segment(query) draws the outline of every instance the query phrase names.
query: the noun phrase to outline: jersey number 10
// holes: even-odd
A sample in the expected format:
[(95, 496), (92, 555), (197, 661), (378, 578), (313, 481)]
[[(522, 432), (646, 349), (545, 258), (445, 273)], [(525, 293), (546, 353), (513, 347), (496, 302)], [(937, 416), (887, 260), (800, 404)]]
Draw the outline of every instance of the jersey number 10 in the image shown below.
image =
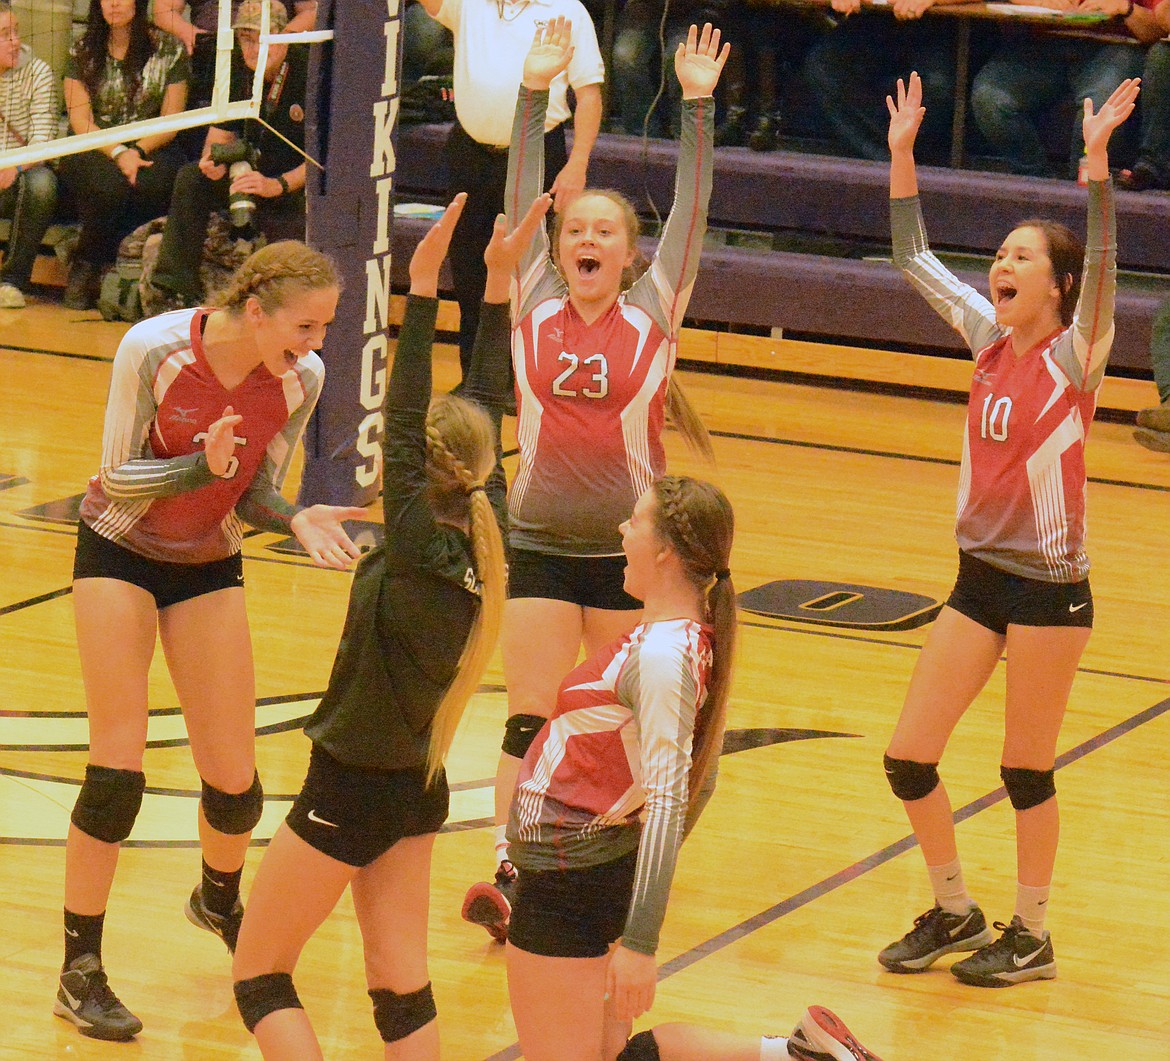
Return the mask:
[(1012, 401), (1010, 397), (1002, 397), (995, 399), (993, 394), (988, 394), (984, 401), (982, 409), (981, 432), (981, 437), (985, 439), (990, 437), (993, 441), (1007, 441), (1009, 420), (1012, 407)]

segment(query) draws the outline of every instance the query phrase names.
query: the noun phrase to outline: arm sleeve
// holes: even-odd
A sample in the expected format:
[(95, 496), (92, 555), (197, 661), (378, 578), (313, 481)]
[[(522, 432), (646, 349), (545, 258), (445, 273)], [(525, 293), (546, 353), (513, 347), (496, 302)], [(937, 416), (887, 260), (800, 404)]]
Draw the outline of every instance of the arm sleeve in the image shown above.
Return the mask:
[(634, 683), (628, 694), (633, 698), (639, 739), (642, 785), (646, 795), (645, 816), (630, 907), (621, 944), (641, 954), (655, 954), (684, 830), (693, 733), (700, 691), (696, 670), (680, 642), (656, 643), (649, 639), (641, 648), (637, 668), (628, 668), (622, 679)]
[(962, 336), (972, 353), (977, 353), (1002, 335), (990, 303), (972, 287), (962, 282), (949, 271), (930, 250), (921, 211), (919, 197), (890, 199), (890, 212), (894, 263), (940, 317)]
[(60, 108), (57, 83), (50, 67), (46, 63), (36, 60), (34, 66), (31, 89), (31, 128), (28, 140), (30, 145), (48, 142), (57, 137)]
[(289, 534), (291, 518), (301, 509), (288, 502), (279, 491), (287, 473), (297, 444), (302, 436), (317, 402), (323, 381), (323, 368), (314, 355), (314, 370), (304, 369), (301, 377), (305, 385), (305, 399), (291, 414), (283, 427), (268, 444), (264, 459), (252, 481), (236, 505), (236, 511), (240, 518), (257, 529)]
[(124, 337), (115, 355), (104, 423), (101, 462), (99, 476), (104, 493), (111, 501), (146, 501), (175, 496), (209, 484), (214, 477), (202, 452), (159, 460), (149, 455), (149, 433), (157, 412), (148, 365), (149, 346), (131, 330)]
[(438, 303), (437, 299), (409, 295), (402, 325), (400, 329), (384, 405), (385, 430), (383, 436), (383, 507), (387, 553), (410, 558), (423, 558), (437, 533), (437, 526), (426, 496), (426, 421), (432, 390), (432, 371), (431, 356)]
[(631, 288), (626, 300), (650, 312), (669, 335), (676, 335), (682, 324), (698, 270), (700, 254), (706, 229), (713, 170), (714, 99), (707, 97), (683, 101), (679, 151), (674, 198), (669, 216), (649, 270)]
[(1060, 336), (1053, 351), (1054, 358), (1074, 385), (1082, 391), (1092, 391), (1101, 383), (1115, 335), (1114, 315), (1117, 277), (1116, 223), (1112, 180), (1090, 182), (1086, 250), (1080, 292), (1072, 327)]
[[(508, 222), (514, 227), (544, 189), (544, 125), (549, 96), (548, 91), (531, 91), (522, 84), (519, 91), (508, 158), (508, 171), (504, 203)], [(514, 319), (520, 320), (535, 302), (562, 288), (563, 284), (551, 260), (546, 228), (542, 224), (522, 256), (511, 286), (511, 299)]]
[(467, 385), (464, 390), (464, 396), (482, 405), (488, 412), (494, 428), (496, 445), (496, 464), (486, 484), (488, 495), (502, 530), (506, 533), (507, 525), (505, 493), (506, 479), (502, 464), (501, 423), (509, 382), (511, 324), (508, 304), (484, 302), (481, 306), (477, 333), (473, 349)]

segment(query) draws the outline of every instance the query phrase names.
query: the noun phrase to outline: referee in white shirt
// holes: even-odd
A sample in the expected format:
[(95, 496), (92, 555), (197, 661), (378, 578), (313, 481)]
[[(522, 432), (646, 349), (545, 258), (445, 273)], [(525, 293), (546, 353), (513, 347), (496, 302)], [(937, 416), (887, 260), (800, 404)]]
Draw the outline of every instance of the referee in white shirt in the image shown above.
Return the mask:
[[(604, 68), (593, 22), (580, 0), (421, 0), (427, 12), (454, 33), (454, 80), (456, 119), (447, 142), (448, 198), (463, 190), (469, 196), (452, 240), (449, 257), (460, 314), (460, 361), (466, 378), (487, 274), (483, 258), (497, 214), (503, 211), (509, 141), (524, 62), (537, 28), (559, 15), (571, 19), (574, 53), (569, 69), (552, 82), (546, 123), (545, 156), (546, 189), (553, 192), (555, 209), (560, 210), (585, 187), (588, 161), (600, 127)], [(573, 150), (567, 154), (563, 123), (570, 115), (566, 90), (571, 86), (575, 97)]]

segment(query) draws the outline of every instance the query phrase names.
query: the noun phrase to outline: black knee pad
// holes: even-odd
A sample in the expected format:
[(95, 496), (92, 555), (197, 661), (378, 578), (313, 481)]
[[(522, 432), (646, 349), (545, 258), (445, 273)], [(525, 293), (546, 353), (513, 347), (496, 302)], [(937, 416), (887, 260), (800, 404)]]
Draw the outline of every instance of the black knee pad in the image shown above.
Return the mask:
[(924, 763), (911, 760), (896, 759), (886, 754), (884, 758), (884, 766), (888, 782), (895, 795), (904, 802), (911, 802), (924, 798), (934, 791), (940, 780), (936, 763)]
[(263, 790), (257, 773), (250, 788), (243, 793), (231, 794), (221, 791), (203, 780), (201, 801), (205, 820), (216, 831), (229, 835), (240, 835), (250, 832), (260, 820), (263, 807)]
[(144, 772), (118, 769), (90, 764), (86, 766), (85, 778), (71, 815), (71, 821), (79, 830), (100, 841), (107, 843), (119, 843), (129, 836), (141, 806), (145, 785)]
[(657, 1043), (651, 1031), (643, 1031), (630, 1038), (621, 1052), (618, 1056), (617, 1061), (659, 1061), (660, 1055)]
[(438, 1015), (429, 981), (424, 987), (407, 994), (398, 994), (388, 989), (370, 989), (368, 993), (374, 1005), (374, 1021), (383, 1042), (389, 1043), (401, 1040), (435, 1020)]
[(506, 720), (505, 733), (501, 749), (507, 754), (519, 759), (523, 759), (534, 739), (548, 719), (538, 715), (528, 714), (516, 714)]
[(1001, 766), (1000, 774), (1013, 808), (1017, 811), (1023, 811), (1042, 804), (1056, 795), (1054, 769), (1040, 771), (1024, 768), (1014, 768)]
[(253, 1032), (260, 1021), (271, 1013), (287, 1009), (304, 1009), (293, 985), (292, 975), (285, 973), (268, 973), (234, 983), (233, 988), (238, 1008), (244, 1023), (249, 1032)]

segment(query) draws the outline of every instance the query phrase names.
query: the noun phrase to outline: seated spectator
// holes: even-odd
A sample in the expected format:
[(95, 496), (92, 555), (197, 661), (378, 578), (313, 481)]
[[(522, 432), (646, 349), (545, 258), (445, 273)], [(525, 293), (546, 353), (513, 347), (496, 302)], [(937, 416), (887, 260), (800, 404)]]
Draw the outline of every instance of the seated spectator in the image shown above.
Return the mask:
[[(64, 80), (66, 108), (72, 133), (81, 134), (182, 111), (186, 105), (189, 64), (181, 42), (173, 36), (151, 27), (147, 19), (148, 0), (90, 0), (87, 27), (67, 59)], [(174, 132), (160, 132), (132, 141), (63, 157), (58, 164), (59, 177), (76, 206), (82, 231), (70, 268), (64, 303), (70, 309), (89, 309), (95, 304), (103, 265), (114, 262), (120, 240), (138, 225), (164, 212), (183, 157), (173, 145)]]
[(679, 116), (681, 112), (681, 91), (673, 72), (674, 55), (680, 44), (686, 41), (690, 25), (708, 23), (723, 29), (727, 23), (728, 0), (677, 0), (669, 5), (663, 40), (659, 37), (664, 7), (662, 0), (627, 0), (617, 18), (611, 65), (611, 76), (616, 118), (610, 125), (611, 131), (656, 137), (677, 137)]
[(1150, 352), (1154, 378), (1159, 393), (1160, 405), (1139, 411), (1137, 415), (1137, 429), (1134, 433), (1135, 439), (1146, 448), (1159, 452), (1170, 453), (1170, 300), (1166, 300), (1155, 316), (1152, 327)]
[[(155, 0), (153, 21), (157, 27), (176, 36), (182, 41), (191, 60), (190, 104), (193, 108), (209, 105), (214, 77), (219, 0)], [(317, 10), (316, 0), (274, 0), (274, 9), (283, 7), (286, 17), (284, 30), (291, 33), (315, 29)], [(233, 0), (232, 13), (234, 23), (241, 0)], [(184, 10), (189, 7), (189, 17), (184, 17)]]
[[(254, 217), (242, 232), (250, 236), (260, 232), (270, 240), (304, 237), (306, 162), (298, 149), (303, 149), (308, 48), (270, 43), (264, 72), (265, 92), (259, 121), (248, 120), (228, 126), (208, 128), (200, 162), (187, 164), (179, 171), (151, 282), (175, 307), (199, 305), (205, 296), (200, 281), (200, 264), (211, 211), (228, 209), (231, 194), (245, 193), (255, 205)], [(261, 0), (243, 0), (233, 25), (237, 46), (233, 53), (232, 98), (249, 95), (259, 56)], [(227, 165), (217, 162), (212, 150), (230, 145), (241, 145), (235, 155), (255, 157), (254, 168), (232, 178)], [(286, 27), (284, 8), (273, 6), (270, 25), (275, 33)]]
[[(1146, 56), (1142, 78), (1140, 145), (1137, 158), (1132, 168), (1120, 170), (1116, 183), (1121, 187), (1138, 191), (1147, 189), (1170, 190), (1170, 44), (1160, 40), (1151, 46)], [(1170, 2), (1162, 0), (1155, 10), (1155, 17), (1162, 31), (1170, 34)]]
[(889, 160), (887, 141), (888, 115), (882, 101), (895, 91), (898, 74), (915, 69), (921, 77), (926, 114), (918, 139), (918, 158), (932, 164), (947, 164), (950, 154), (950, 135), (955, 87), (955, 25), (951, 20), (921, 19), (930, 8), (965, 1), (961, 0), (891, 0), (888, 11), (862, 10), (861, 0), (831, 0), (831, 8), (844, 19), (811, 48), (805, 64), (805, 77), (839, 146), (851, 156), (877, 161)]
[[(0, 149), (8, 150), (45, 143), (57, 136), (59, 101), (54, 74), (46, 63), (34, 57), (29, 48), (21, 43), (16, 15), (8, 2), (0, 2)], [(23, 308), (37, 251), (55, 210), (57, 199), (57, 177), (49, 165), (39, 164), (0, 168), (0, 216), (11, 219), (7, 248), (0, 272), (0, 308)]]
[[(1084, 150), (1081, 104), (1088, 97), (1097, 109), (1123, 80), (1141, 76), (1144, 62), (1144, 49), (1135, 46), (1133, 40), (1148, 44), (1163, 34), (1151, 10), (1159, 0), (1045, 0), (1044, 6), (1060, 10), (1102, 13), (1116, 17), (1118, 36), (1131, 38), (1128, 43), (1107, 43), (1024, 30), (1005, 37), (996, 53), (977, 73), (972, 84), (971, 109), (979, 130), (1015, 174), (1076, 178)], [(1061, 101), (1071, 101), (1075, 109), (1068, 162), (1052, 166), (1045, 149), (1040, 117)]]

